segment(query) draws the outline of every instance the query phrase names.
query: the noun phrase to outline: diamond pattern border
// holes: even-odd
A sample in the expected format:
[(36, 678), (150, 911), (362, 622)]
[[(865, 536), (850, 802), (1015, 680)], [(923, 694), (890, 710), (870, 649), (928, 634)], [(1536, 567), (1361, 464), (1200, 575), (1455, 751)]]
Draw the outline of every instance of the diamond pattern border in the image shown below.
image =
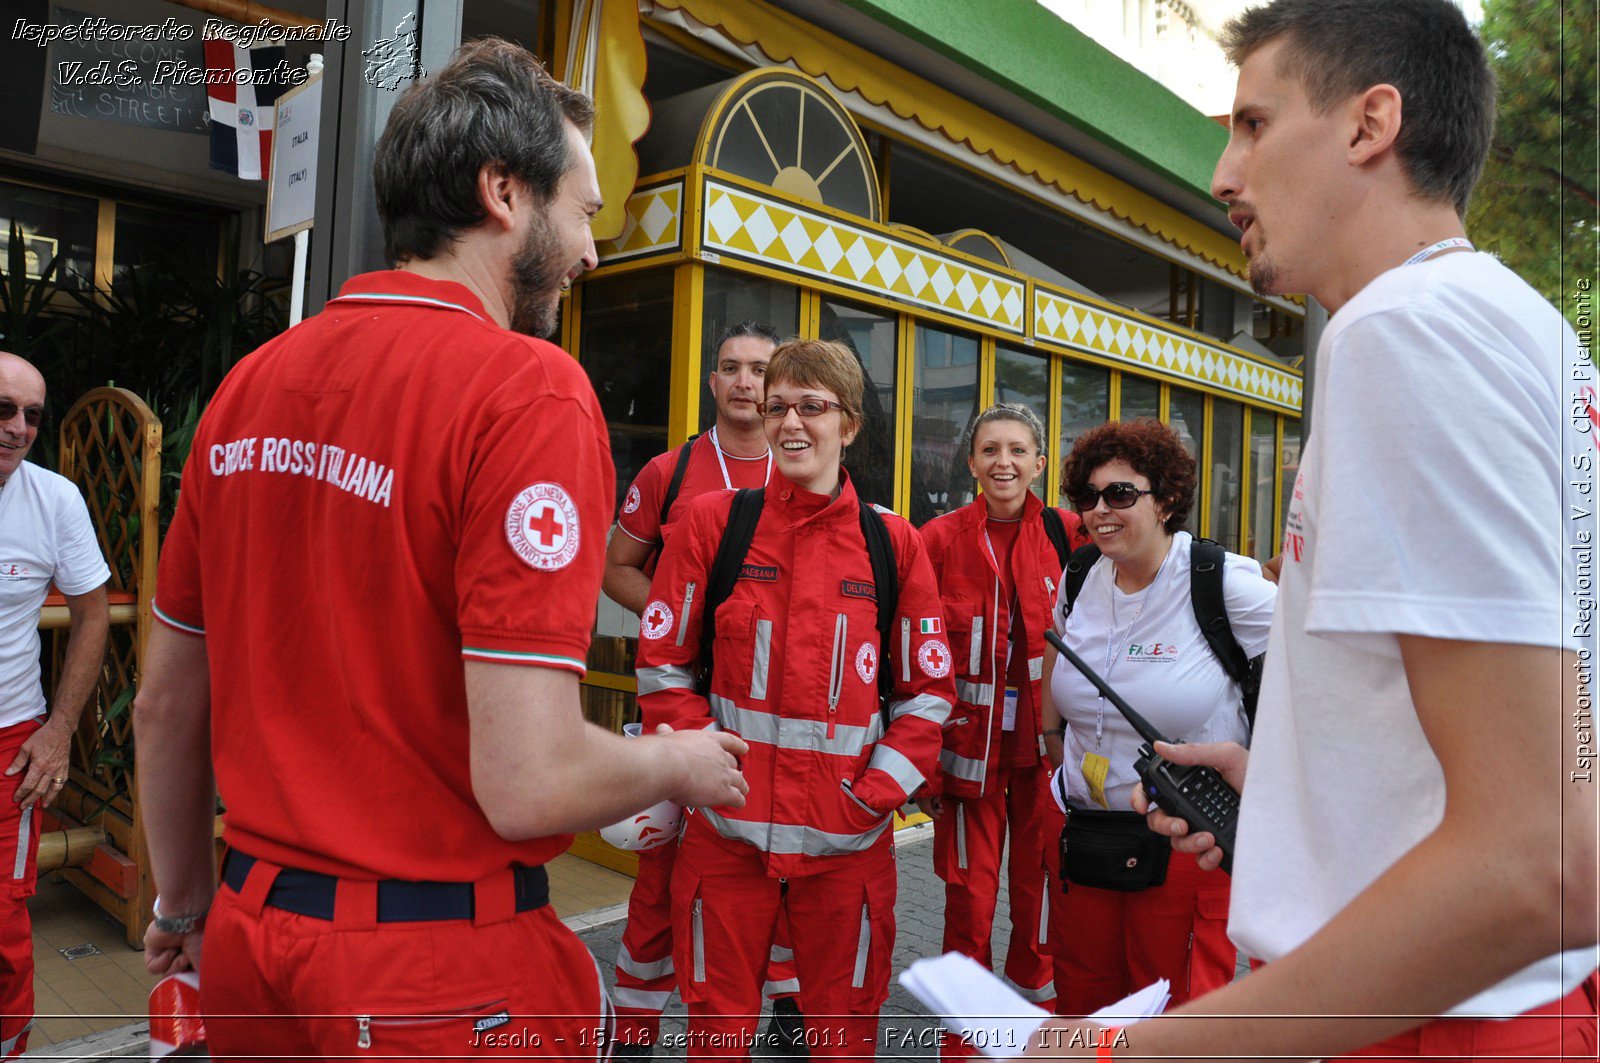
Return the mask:
[(1035, 284), (1033, 332), (1038, 340), (1065, 345), (1157, 372), (1169, 378), (1202, 385), (1297, 412), (1301, 409), (1303, 382), (1297, 375), (1141, 320), (1049, 291)]
[(1025, 284), (1008, 277), (861, 226), (855, 226), (709, 179), (705, 186), (703, 247), (788, 271), (804, 273), (1020, 335), (1024, 334)]
[(623, 230), (615, 239), (597, 243), (597, 253), (601, 262), (611, 262), (652, 253), (675, 250), (681, 247), (684, 182), (680, 180), (674, 183), (638, 190), (628, 200), (625, 206), (625, 221)]

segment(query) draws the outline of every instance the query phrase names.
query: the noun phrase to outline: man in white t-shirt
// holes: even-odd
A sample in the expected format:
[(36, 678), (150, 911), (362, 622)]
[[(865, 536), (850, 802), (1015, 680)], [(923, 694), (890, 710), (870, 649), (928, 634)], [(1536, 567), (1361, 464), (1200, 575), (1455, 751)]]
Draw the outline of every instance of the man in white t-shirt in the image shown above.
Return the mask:
[[(83, 498), (69, 480), (23, 460), (38, 434), (46, 396), (45, 380), (28, 361), (0, 351), (0, 762), (6, 765), (0, 780), (0, 867), (12, 869), (10, 889), (0, 891), (0, 1055), (10, 1058), (24, 1053), (33, 1013), (33, 973), (31, 927), (25, 901), (34, 893), (39, 823), (43, 808), (56, 798), (67, 780), (69, 742), (94, 685), (104, 654), (109, 623), (105, 584), (109, 575)], [(72, 621), (65, 661), (53, 700), (47, 703), (41, 683), (39, 613), (52, 582), (64, 597)]]
[[(1494, 258), (1471, 249), (1461, 222), (1493, 133), (1494, 83), (1479, 42), (1448, 0), (1280, 0), (1231, 21), (1220, 40), (1240, 71), (1230, 140), (1212, 185), (1239, 229), (1258, 293), (1311, 293), (1333, 316), (1317, 350), (1312, 426), (1287, 518), (1282, 577), (1251, 752), (1231, 744), (1163, 747), (1176, 761), (1212, 763), (1243, 791), (1229, 925), (1232, 939), (1266, 966), (1169, 1016), (1121, 1030), (1100, 1053), (1118, 1056), (1595, 1058), (1596, 800), (1592, 738), (1595, 444), (1582, 393), (1595, 371), (1559, 313)], [(1034, 1052), (1077, 1051), (1085, 1036), (1051, 1024)], [(1175, 839), (1213, 868), (1221, 857), (1205, 833)], [(1182, 834), (1182, 823), (1153, 812), (1154, 829)]]

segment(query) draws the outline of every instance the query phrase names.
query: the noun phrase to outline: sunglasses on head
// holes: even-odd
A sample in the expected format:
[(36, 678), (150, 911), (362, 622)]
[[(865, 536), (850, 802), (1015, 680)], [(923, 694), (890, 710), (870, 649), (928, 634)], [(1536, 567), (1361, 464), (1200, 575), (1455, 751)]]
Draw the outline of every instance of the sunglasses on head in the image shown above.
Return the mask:
[(1088, 485), (1072, 495), (1071, 502), (1078, 511), (1088, 511), (1095, 508), (1102, 497), (1108, 508), (1118, 510), (1131, 508), (1141, 496), (1153, 494), (1153, 490), (1144, 490), (1137, 488), (1132, 482), (1115, 482), (1098, 489)]
[(16, 416), (19, 411), (22, 413), (25, 425), (30, 428), (37, 428), (42, 424), (45, 410), (41, 407), (20, 407), (15, 403), (8, 400), (0, 400), (0, 424), (8, 423)]

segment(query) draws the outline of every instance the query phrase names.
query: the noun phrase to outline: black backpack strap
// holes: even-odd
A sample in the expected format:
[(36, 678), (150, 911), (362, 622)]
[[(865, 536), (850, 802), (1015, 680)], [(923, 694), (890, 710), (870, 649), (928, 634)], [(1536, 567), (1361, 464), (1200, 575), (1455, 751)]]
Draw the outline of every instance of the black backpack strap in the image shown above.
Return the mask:
[(702, 606), (702, 630), (700, 652), (699, 693), (708, 692), (712, 669), (714, 638), (714, 619), (717, 608), (730, 596), (753, 539), (764, 503), (764, 489), (746, 488), (735, 492), (729, 513), (707, 581), (706, 596)]
[(1234, 636), (1227, 613), (1224, 592), (1224, 576), (1225, 552), (1220, 543), (1206, 538), (1194, 538), (1191, 543), (1191, 598), (1194, 615), (1209, 646), (1229, 676), (1237, 683), (1243, 683), (1249, 668), (1249, 658)]
[(673, 474), (663, 498), (659, 515), (658, 528), (667, 524), (669, 513), (679, 493), (691, 456), (692, 447), (699, 437), (698, 433), (691, 436), (681, 445)]
[(871, 504), (861, 501), (860, 506), (860, 524), (866, 544), (875, 588), (877, 611), (877, 626), (880, 638), (879, 688), (882, 711), (887, 712), (887, 702), (892, 692), (892, 674), (886, 660), (892, 642), (894, 621), (897, 611), (899, 585), (896, 557), (887, 527), (881, 515)]
[(1063, 610), (1061, 620), (1070, 614), (1090, 569), (1099, 560), (1101, 553), (1097, 546), (1091, 543), (1072, 551), (1064, 567), (1062, 578)]
[(1042, 511), (1044, 530), (1056, 553), (1060, 565), (1064, 569), (1072, 552), (1068, 539), (1064, 521), (1059, 511), (1054, 506), (1046, 506)]

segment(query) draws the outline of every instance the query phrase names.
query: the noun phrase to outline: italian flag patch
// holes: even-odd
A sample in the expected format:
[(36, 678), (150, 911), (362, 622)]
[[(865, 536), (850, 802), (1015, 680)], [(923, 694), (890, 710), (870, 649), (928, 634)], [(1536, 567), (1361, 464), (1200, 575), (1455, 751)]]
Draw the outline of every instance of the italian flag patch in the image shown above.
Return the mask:
[(920, 621), (920, 633), (924, 635), (937, 634), (942, 633), (942, 622), (940, 618), (922, 618)]

